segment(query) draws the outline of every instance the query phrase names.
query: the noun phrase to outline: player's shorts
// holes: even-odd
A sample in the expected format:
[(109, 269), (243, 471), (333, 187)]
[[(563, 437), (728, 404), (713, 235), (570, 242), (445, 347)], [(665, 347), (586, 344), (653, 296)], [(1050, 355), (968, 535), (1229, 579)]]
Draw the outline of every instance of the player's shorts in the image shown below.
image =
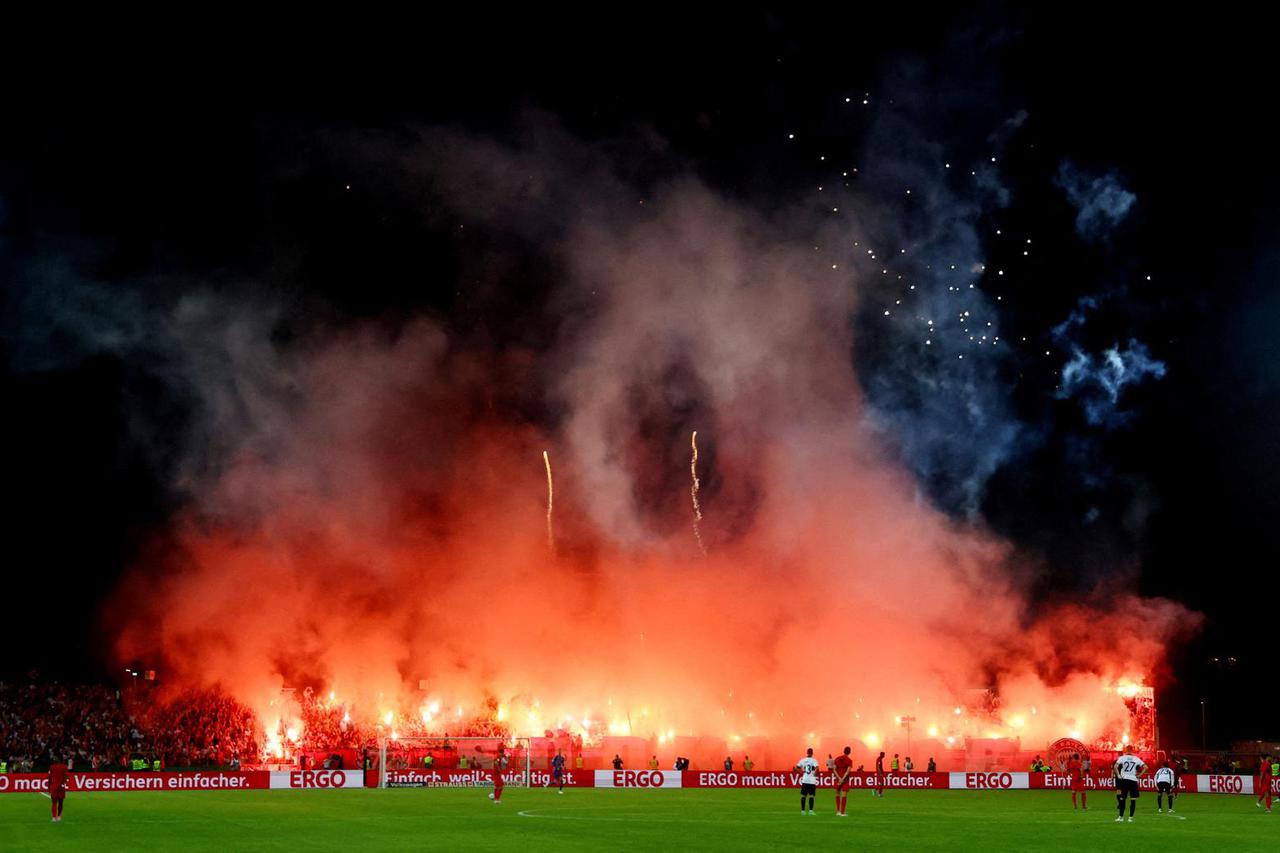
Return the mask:
[(1072, 776), (1072, 778), (1070, 790), (1074, 792), (1085, 792), (1086, 790), (1085, 782), (1083, 776), (1079, 775)]
[(557, 780), (561, 778), (563, 774), (563, 770), (559, 769), (553, 769), (552, 774), (553, 778)]
[(851, 780), (846, 779), (845, 781), (836, 785), (836, 789), (838, 793), (842, 793), (847, 792), (851, 789), (852, 785)]
[(1158, 792), (1164, 794), (1168, 794), (1172, 793), (1172, 785), (1167, 782), (1159, 782), (1156, 787)]
[(1136, 780), (1122, 779), (1118, 779), (1116, 785), (1117, 793), (1135, 799), (1139, 797), (1139, 785)]
[(803, 783), (801, 786), (801, 796), (812, 796), (816, 795), (816, 784), (808, 783)]

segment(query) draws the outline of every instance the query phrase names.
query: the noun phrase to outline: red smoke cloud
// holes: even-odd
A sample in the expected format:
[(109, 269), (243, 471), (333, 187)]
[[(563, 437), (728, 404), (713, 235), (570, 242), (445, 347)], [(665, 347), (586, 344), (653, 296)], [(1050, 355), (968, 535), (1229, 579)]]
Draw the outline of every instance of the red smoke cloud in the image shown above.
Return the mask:
[[(201, 380), (207, 413), (183, 478), (193, 500), (175, 521), (170, 546), (140, 566), (122, 593), (131, 615), (117, 642), (122, 659), (162, 660), (165, 677), (177, 683), (220, 684), (274, 722), (271, 701), (283, 685), (331, 690), (365, 719), (414, 714), (434, 702), (442, 718), (495, 699), (516, 731), (538, 733), (572, 718), (571, 728), (640, 735), (676, 734), (800, 739), (812, 732), (869, 743), (896, 735), (895, 716), (916, 715), (918, 737), (1012, 732), (1039, 743), (1077, 731), (1088, 739), (1124, 722), (1124, 701), (1106, 686), (1157, 671), (1165, 645), (1189, 620), (1177, 605), (1122, 597), (1103, 606), (1072, 604), (1031, 617), (1009, 544), (932, 509), (869, 428), (851, 358), (856, 286), (815, 243), (838, 235), (790, 239), (782, 228), (686, 182), (626, 217), (584, 217), (568, 232), (565, 278), (553, 299), (561, 334), (549, 352), (476, 345), (428, 318), (314, 331), (287, 344), (272, 342), (270, 315), (212, 303), (188, 302), (173, 322), (203, 333), (186, 366)], [(701, 454), (704, 557), (691, 530), (689, 434), (697, 429)], [(994, 682), (1004, 698), (997, 722), (954, 713), (971, 690)], [(555, 470), (554, 552), (547, 543), (544, 448)], [(552, 417), (525, 418), (531, 400)]]

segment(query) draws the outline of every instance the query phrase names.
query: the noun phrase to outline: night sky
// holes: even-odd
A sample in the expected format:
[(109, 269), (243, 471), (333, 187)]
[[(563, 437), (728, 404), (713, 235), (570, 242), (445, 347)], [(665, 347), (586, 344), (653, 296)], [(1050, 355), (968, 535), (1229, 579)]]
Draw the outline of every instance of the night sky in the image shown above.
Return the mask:
[[(563, 264), (552, 233), (467, 223), (440, 199), (449, 189), (406, 164), (406, 152), (441, 128), (534, 148), (564, 139), (613, 163), (637, 197), (690, 173), (728, 200), (782, 219), (839, 223), (842, 205), (877, 212), (859, 227), (874, 243), (832, 251), (832, 264), (860, 282), (852, 359), (878, 429), (927, 500), (962, 525), (983, 525), (1014, 544), (1037, 603), (1103, 599), (1125, 588), (1178, 601), (1205, 617), (1158, 676), (1165, 741), (1197, 746), (1204, 697), (1211, 745), (1280, 733), (1252, 699), (1270, 678), (1277, 612), (1273, 539), (1280, 471), (1280, 360), (1273, 324), (1280, 316), (1280, 171), (1274, 163), (1274, 75), (1255, 20), (1170, 19), (1077, 4), (1034, 14), (995, 4), (978, 8), (702, 13), (683, 8), (626, 13), (448, 16), (419, 21), (235, 22), (122, 36), (35, 29), (4, 62), (8, 93), (0, 115), (0, 392), (3, 396), (4, 677), (112, 678), (108, 637), (129, 602), (114, 595), (128, 567), (164, 542), (167, 523), (184, 503), (176, 435), (191, 427), (194, 405), (128, 323), (196, 289), (284, 306), (274, 332), (285, 342), (311, 324), (425, 315), (484, 347), (546, 349), (556, 333), (550, 296)], [(552, 426), (560, 413), (534, 397), (506, 402), (521, 421)]]

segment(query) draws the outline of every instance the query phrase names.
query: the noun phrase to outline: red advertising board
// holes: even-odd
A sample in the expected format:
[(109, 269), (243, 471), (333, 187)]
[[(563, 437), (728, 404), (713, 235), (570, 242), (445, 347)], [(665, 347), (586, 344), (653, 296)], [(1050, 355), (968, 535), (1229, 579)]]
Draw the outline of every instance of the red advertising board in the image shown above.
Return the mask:
[[(1064, 773), (1028, 773), (1030, 789), (1056, 789), (1069, 791), (1071, 787), (1071, 777)], [(1107, 774), (1093, 774), (1084, 777), (1084, 786), (1087, 791), (1098, 790), (1115, 790), (1114, 778)], [(1189, 774), (1177, 777), (1177, 793), (1195, 792), (1198, 776)], [(1152, 774), (1147, 774), (1139, 779), (1139, 788), (1143, 791), (1156, 791), (1156, 785)]]
[[(148, 772), (126, 773), (69, 773), (68, 792), (112, 791), (234, 790), (265, 789), (270, 786), (270, 774), (264, 770), (241, 772)], [(43, 773), (0, 774), (0, 793), (17, 793), (48, 792), (48, 776)]]
[[(492, 770), (417, 769), (388, 770), (386, 777), (388, 787), (486, 787), (492, 785)], [(564, 787), (595, 787), (595, 771), (585, 770), (565, 770), (564, 775)], [(533, 770), (530, 781), (532, 786), (554, 786), (556, 782), (548, 770)], [(509, 769), (502, 774), (505, 786), (521, 786), (525, 783), (523, 771)], [(371, 774), (371, 783), (376, 786), (378, 782), (376, 775)]]
[[(122, 791), (205, 791), (283, 789), (306, 790), (345, 790), (378, 785), (378, 774), (336, 770), (254, 771), (234, 772), (169, 772), (71, 773), (67, 790), (74, 792)], [(793, 771), (774, 771), (565, 770), (564, 786), (653, 790), (679, 788), (744, 788), (779, 789), (799, 788), (801, 775)], [(885, 773), (878, 785), (891, 790), (923, 789), (946, 790), (1071, 790), (1067, 774), (1002, 771), (932, 773)], [(492, 772), (485, 770), (425, 769), (387, 771), (388, 787), (486, 787), (492, 784)], [(1178, 793), (1254, 794), (1257, 780), (1253, 776), (1188, 774), (1178, 777)], [(0, 793), (47, 793), (48, 779), (44, 773), (0, 773)], [(855, 772), (849, 776), (850, 788), (867, 790), (878, 787), (875, 772)], [(1114, 790), (1114, 780), (1106, 774), (1094, 774), (1085, 778), (1086, 790)], [(556, 784), (549, 771), (537, 769), (530, 774), (531, 786), (552, 786)], [(503, 775), (505, 784), (515, 787), (525, 784), (522, 770), (507, 770)], [(1155, 791), (1154, 779), (1148, 773), (1138, 783), (1143, 791)], [(834, 781), (831, 773), (820, 773), (820, 788), (832, 788)], [(1280, 778), (1271, 782), (1272, 793), (1280, 795)]]
[[(683, 787), (748, 788), (781, 788), (800, 787), (801, 774), (794, 771), (688, 771), (683, 774)], [(849, 777), (849, 787), (853, 789), (873, 789), (879, 787), (887, 789), (946, 789), (948, 785), (948, 773), (885, 773), (878, 786), (875, 772), (852, 772)], [(834, 774), (824, 772), (818, 775), (818, 787), (834, 787)]]

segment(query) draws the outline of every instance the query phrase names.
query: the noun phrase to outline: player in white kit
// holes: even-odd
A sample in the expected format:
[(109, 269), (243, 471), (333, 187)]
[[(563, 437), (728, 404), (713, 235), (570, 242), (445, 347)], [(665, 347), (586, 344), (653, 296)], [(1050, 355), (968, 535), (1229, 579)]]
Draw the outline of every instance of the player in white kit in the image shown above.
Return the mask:
[(1128, 821), (1133, 822), (1137, 799), (1139, 795), (1139, 778), (1146, 768), (1145, 764), (1136, 756), (1126, 753), (1116, 759), (1113, 768), (1117, 793), (1118, 815), (1116, 822), (1124, 822), (1124, 810), (1126, 797), (1129, 801), (1129, 812)]
[(1174, 799), (1176, 791), (1176, 774), (1166, 760), (1155, 773), (1154, 778), (1157, 790), (1158, 813), (1163, 812), (1162, 803), (1162, 798), (1167, 796), (1169, 805), (1168, 812), (1174, 813)]
[(801, 773), (801, 810), (802, 816), (806, 811), (806, 797), (807, 799), (807, 814), (812, 815), (817, 814), (814, 810), (814, 801), (818, 779), (818, 762), (813, 756), (813, 749), (809, 747), (805, 757), (800, 760), (794, 768)]

